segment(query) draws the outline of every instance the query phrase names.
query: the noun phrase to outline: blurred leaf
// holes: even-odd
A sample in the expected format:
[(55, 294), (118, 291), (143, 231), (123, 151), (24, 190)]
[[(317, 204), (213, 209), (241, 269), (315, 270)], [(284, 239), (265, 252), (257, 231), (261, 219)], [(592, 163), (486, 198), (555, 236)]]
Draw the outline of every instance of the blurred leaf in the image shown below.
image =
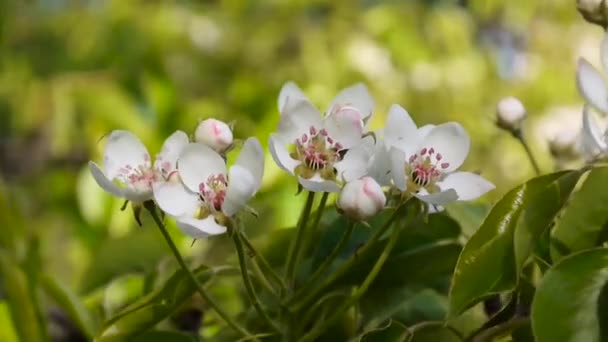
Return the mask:
[(365, 332), (361, 336), (358, 340), (360, 342), (373, 342), (396, 341), (403, 341), (405, 337), (409, 335), (407, 327), (396, 321), (389, 320), (386, 324), (380, 327), (375, 328)]
[(532, 308), (532, 325), (534, 334), (538, 342), (569, 341), (576, 342), (608, 341), (608, 248), (598, 248), (577, 253), (563, 259), (546, 273), (537, 289)]
[(480, 203), (461, 201), (456, 201), (446, 206), (446, 212), (459, 223), (465, 236), (469, 237), (475, 233), (475, 232), (480, 226), (487, 214), (490, 208), (486, 203)]
[(159, 232), (155, 229), (140, 228), (134, 231), (127, 236), (115, 239), (109, 239), (103, 242), (90, 264), (83, 274), (82, 281), (80, 287), (81, 293), (87, 293), (105, 284), (114, 278), (118, 276), (133, 272), (145, 272), (152, 269), (163, 257), (166, 253), (165, 245)]
[(602, 167), (591, 170), (578, 191), (573, 194), (569, 202), (564, 209), (561, 217), (556, 221), (556, 225), (552, 234), (552, 239), (554, 242), (554, 247), (551, 252), (552, 257), (556, 260), (571, 252), (575, 252), (580, 250), (597, 246), (601, 243), (602, 233), (607, 230), (606, 226), (608, 222), (608, 210), (606, 210), (606, 203), (608, 203), (608, 191), (606, 191), (608, 183), (608, 168)]
[[(193, 295), (196, 291), (196, 286), (191, 281), (185, 272), (180, 269), (172, 276), (167, 281), (162, 288), (145, 296), (105, 322), (100, 334), (104, 338), (110, 335), (119, 334), (122, 336), (134, 336), (155, 326), (156, 324), (170, 316), (176, 309)], [(211, 279), (214, 275), (227, 270), (222, 268), (210, 269), (204, 266), (197, 268), (194, 272), (200, 283), (203, 284)]]
[(567, 199), (582, 173), (578, 171), (565, 171), (535, 178), (517, 187), (509, 192), (494, 206), (481, 226), (466, 244), (458, 260), (450, 291), (450, 303), (449, 316), (453, 317), (459, 314), (488, 295), (513, 289), (517, 284), (521, 267), (530, 254), (533, 244), (552, 221)]
[(41, 283), (45, 291), (55, 302), (59, 306), (65, 311), (68, 316), (88, 338), (92, 338), (94, 336), (97, 329), (96, 324), (91, 313), (84, 305), (80, 298), (69, 288), (60, 283), (48, 274), (42, 275)]
[(35, 305), (30, 297), (28, 280), (23, 270), (19, 267), (13, 259), (4, 252), (0, 250), (0, 273), (4, 276), (2, 277), (7, 296), (6, 300), (9, 306), (13, 323), (21, 341), (45, 341), (45, 334), (44, 327), (40, 327)]
[(453, 330), (444, 325), (442, 322), (423, 322), (409, 327), (410, 337), (404, 341), (413, 342), (431, 342), (442, 341), (440, 342), (463, 341), (462, 337)]
[(168, 341), (175, 342), (195, 342), (196, 340), (193, 336), (186, 334), (177, 332), (169, 331), (165, 331), (155, 330), (153, 331), (148, 331), (136, 336), (134, 336), (127, 334), (119, 334), (107, 337), (104, 337), (97, 340), (99, 342), (159, 342), (164, 342)]

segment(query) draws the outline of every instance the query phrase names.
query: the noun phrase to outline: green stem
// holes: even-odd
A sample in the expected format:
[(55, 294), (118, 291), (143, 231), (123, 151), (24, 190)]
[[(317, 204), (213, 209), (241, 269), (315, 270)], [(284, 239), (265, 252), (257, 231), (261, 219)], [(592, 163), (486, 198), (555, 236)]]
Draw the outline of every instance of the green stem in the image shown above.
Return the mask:
[(295, 267), (299, 258), (300, 251), (305, 234), (305, 229), (310, 215), (314, 200), (315, 192), (309, 192), (307, 198), (306, 203), (302, 211), (297, 227), (296, 236), (292, 241), (287, 259), (286, 268), (285, 278), (287, 283), (293, 288), (294, 284), (295, 272)]
[(247, 270), (247, 265), (244, 251), (242, 242), (240, 238), (240, 234), (234, 232), (233, 238), (237, 252), (242, 275), (244, 284), (249, 298), (251, 303), (255, 309), (258, 313), (264, 320), (274, 331), (278, 332), (280, 331), (278, 327), (272, 320), (268, 315), (268, 314), (261, 305), (253, 288), (249, 274)]
[(280, 286), (282, 293), (286, 289), (286, 285), (280, 276), (276, 273), (272, 267), (268, 262), (263, 256), (262, 254), (258, 253), (252, 244), (241, 230), (240, 235), (241, 240), (253, 256), (258, 264), (263, 268), (276, 284)]
[(313, 341), (321, 335), (328, 328), (341, 318), (343, 314), (363, 296), (376, 278), (398, 240), (399, 231), (394, 231), (383, 251), (372, 269), (359, 288), (354, 292), (352, 296), (333, 312), (333, 314), (327, 318), (319, 325), (299, 340), (302, 342)]
[(356, 224), (356, 221), (350, 221), (342, 237), (330, 254), (317, 269), (307, 281), (299, 290), (293, 297), (297, 297), (300, 293), (305, 293), (310, 290), (310, 287), (318, 283), (318, 281), (326, 272), (330, 268), (334, 261), (340, 254), (347, 245), (349, 241), (353, 231)]
[(300, 292), (301, 295), (297, 297), (295, 296), (290, 299), (287, 303), (288, 305), (296, 303), (293, 307), (293, 311), (297, 311), (309, 305), (312, 300), (339, 278), (349, 271), (353, 264), (359, 259), (365, 257), (365, 255), (371, 248), (384, 234), (392, 225), (402, 212), (402, 209), (405, 203), (396, 209), (382, 227), (380, 227), (370, 239), (359, 251), (343, 264), (318, 287), (308, 294), (303, 299), (298, 302), (295, 302), (306, 293)]
[(327, 201), (328, 201), (329, 193), (325, 192), (324, 192), (321, 198), (317, 209), (315, 218), (312, 225), (310, 229), (314, 232), (317, 229), (323, 214)]
[(144, 203), (144, 207), (148, 210), (174, 255), (178, 263), (191, 280), (195, 285), (199, 294), (217, 313), (229, 326), (242, 335), (246, 337), (256, 339), (245, 329), (232, 320), (224, 310), (220, 308), (218, 304), (209, 296), (196, 277), (188, 267), (185, 262), (176, 246), (165, 227), (162, 221), (156, 212), (155, 206), (153, 202), (149, 201)]
[(531, 149), (523, 135), (522, 130), (518, 130), (513, 133), (513, 134), (523, 147), (537, 176), (538, 175), (541, 175), (541, 171), (537, 162), (532, 153)]

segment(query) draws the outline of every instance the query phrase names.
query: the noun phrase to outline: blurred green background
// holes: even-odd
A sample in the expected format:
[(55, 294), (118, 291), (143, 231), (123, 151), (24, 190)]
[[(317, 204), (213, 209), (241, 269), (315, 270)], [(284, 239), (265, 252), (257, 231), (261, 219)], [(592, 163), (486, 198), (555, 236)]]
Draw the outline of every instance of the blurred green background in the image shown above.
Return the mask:
[[(89, 176), (86, 161), (101, 159), (103, 135), (114, 129), (129, 129), (140, 137), (154, 155), (165, 137), (178, 128), (192, 134), (199, 119), (213, 117), (235, 123), (235, 137), (257, 136), (264, 144), (278, 122), (277, 93), (284, 82), (293, 79), (322, 110), (340, 89), (358, 81), (366, 83), (377, 103), (372, 128), (381, 128), (389, 104), (398, 103), (405, 107), (419, 124), (459, 120), (472, 136), (472, 150), (464, 168), (480, 172), (498, 187), (481, 201), (490, 202), (534, 173), (518, 143), (494, 126), (495, 103), (504, 96), (517, 95), (527, 107), (530, 117), (524, 128), (544, 171), (555, 168), (546, 144), (558, 132), (579, 127), (581, 103), (574, 82), (576, 58), (583, 55), (597, 65), (601, 29), (585, 23), (576, 11), (575, 0), (376, 1), (372, 0), (300, 1), (136, 1), (0, 0), (0, 171), (4, 184), (0, 190), (7, 208), (0, 210), (4, 245), (10, 245), (19, 261), (27, 262), (32, 243), (39, 254), (38, 269), (85, 296), (87, 303), (100, 303), (110, 313), (147, 283), (140, 277), (122, 277), (113, 285), (98, 287), (118, 272), (115, 265), (136, 270), (169, 255), (147, 216), (143, 228), (138, 228), (129, 211), (120, 212), (121, 202), (104, 193)], [(295, 182), (275, 166), (268, 154), (264, 187), (252, 205), (261, 213), (262, 220), (248, 219), (250, 235), (262, 241), (268, 230), (294, 225), (304, 196), (295, 197)], [(235, 253), (222, 252), (223, 237), (193, 244), (171, 227), (186, 254), (196, 256), (209, 264), (219, 264)], [(4, 301), (0, 306), (0, 341), (15, 340)], [(108, 241), (122, 238), (124, 255), (110, 249)], [(216, 295), (229, 300), (234, 290), (219, 287)], [(137, 255), (144, 259), (128, 264), (129, 255)]]

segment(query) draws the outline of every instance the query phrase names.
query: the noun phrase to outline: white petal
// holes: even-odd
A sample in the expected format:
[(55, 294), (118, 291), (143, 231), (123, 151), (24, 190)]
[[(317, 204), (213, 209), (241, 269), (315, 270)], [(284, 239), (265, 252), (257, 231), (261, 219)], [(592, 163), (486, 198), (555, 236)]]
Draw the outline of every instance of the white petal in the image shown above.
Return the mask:
[(458, 200), (463, 201), (472, 200), (477, 198), (494, 189), (494, 185), (481, 176), (474, 173), (466, 172), (455, 172), (447, 175), (443, 181), (437, 183), (441, 190), (453, 189), (457, 194)]
[(590, 154), (594, 155), (598, 153), (605, 152), (608, 148), (608, 147), (601, 132), (602, 131), (595, 119), (593, 118), (593, 114), (590, 107), (586, 105), (583, 111), (583, 126), (582, 138), (584, 147)]
[(322, 125), (322, 117), (318, 110), (308, 101), (304, 99), (289, 99), (286, 103), (278, 124), (277, 127), (276, 134), (283, 140), (292, 143), (304, 134), (309, 134), (311, 127), (315, 127), (318, 131)]
[(95, 162), (89, 161), (89, 168), (92, 175), (95, 180), (100, 187), (107, 192), (115, 197), (124, 198), (124, 192), (122, 188), (115, 184), (109, 179), (106, 176)]
[(178, 168), (181, 179), (188, 189), (194, 192), (199, 193), (199, 184), (206, 182), (210, 175), (226, 174), (226, 165), (224, 159), (217, 153), (209, 147), (201, 143), (191, 143), (184, 148), (178, 162)]
[(340, 188), (336, 182), (328, 180), (323, 179), (318, 174), (309, 179), (305, 179), (299, 176), (299, 183), (307, 190), (313, 192), (336, 192), (340, 191)]
[(289, 173), (294, 174), (294, 169), (301, 163), (291, 157), (286, 147), (286, 144), (281, 141), (275, 134), (271, 134), (269, 138), (269, 150), (276, 164), (281, 168)]
[(278, 102), (278, 107), (279, 113), (282, 113), (285, 105), (287, 101), (304, 100), (308, 101), (308, 99), (299, 87), (293, 82), (289, 81), (289, 82), (285, 83), (281, 89), (279, 93)]
[(155, 169), (162, 173), (165, 176), (176, 170), (176, 163), (182, 151), (189, 143), (189, 139), (186, 133), (178, 130), (166, 139), (159, 154), (157, 155), (155, 163)]
[(395, 186), (402, 191), (405, 191), (407, 187), (406, 187), (405, 164), (406, 158), (404, 152), (394, 147), (392, 147), (389, 152), (390, 157), (391, 167), (390, 174), (391, 172), (391, 177)]
[(449, 167), (441, 169), (445, 172), (449, 172), (454, 170), (461, 166), (468, 154), (470, 145), (470, 140), (468, 135), (464, 129), (460, 124), (453, 122), (449, 122), (434, 127), (423, 140), (420, 149), (425, 148), (433, 148), (436, 153), (440, 153), (443, 156), (442, 163), (449, 163)]
[(389, 186), (391, 177), (391, 160), (390, 155), (388, 151), (385, 147), (383, 141), (379, 140), (376, 144), (373, 154), (372, 158), (369, 159), (368, 164), (368, 172), (369, 176), (376, 180), (381, 186)]
[(264, 152), (262, 146), (257, 138), (251, 137), (246, 140), (237, 159), (233, 165), (239, 165), (250, 172), (255, 182), (255, 190), (256, 192), (261, 184), (264, 172)]
[(325, 118), (323, 124), (330, 137), (335, 141), (341, 144), (343, 148), (347, 149), (354, 146), (358, 145), (361, 141), (364, 125), (359, 115), (355, 111), (340, 111), (333, 113)]
[(181, 182), (177, 181), (178, 182), (157, 182), (153, 184), (153, 188), (154, 198), (160, 209), (169, 215), (176, 217), (187, 215), (193, 216), (198, 208), (198, 195), (188, 190)]
[(115, 130), (108, 135), (104, 153), (104, 167), (106, 176), (113, 181), (119, 173), (121, 169), (129, 166), (135, 169), (141, 166), (148, 167), (151, 165), (150, 156), (146, 148), (137, 136), (128, 131), (120, 130)]
[(387, 148), (395, 147), (400, 149), (406, 153), (406, 156), (413, 154), (418, 146), (420, 140), (417, 127), (410, 115), (405, 109), (395, 103), (391, 107), (388, 114), (384, 131), (384, 138)]
[(608, 89), (604, 79), (592, 65), (581, 57), (578, 62), (578, 66), (576, 75), (577, 85), (581, 94), (585, 99), (588, 102), (604, 114), (608, 113)]
[(327, 112), (327, 116), (340, 108), (339, 107), (347, 106), (354, 107), (359, 112), (361, 120), (364, 120), (372, 114), (374, 106), (374, 102), (366, 86), (362, 83), (358, 83), (344, 89), (338, 93), (331, 103)]
[(425, 138), (429, 133), (432, 129), (436, 127), (437, 126), (432, 124), (428, 124), (418, 128), (418, 136), (421, 140)]
[(608, 72), (608, 33), (605, 33), (601, 43), (600, 52), (601, 61), (603, 66), (604, 72)]
[(222, 205), (222, 212), (228, 216), (234, 215), (246, 206), (247, 202), (255, 193), (259, 184), (249, 170), (240, 165), (233, 165), (229, 171), (228, 186), (223, 204)]
[(209, 216), (204, 219), (197, 219), (187, 216), (176, 218), (176, 222), (179, 229), (185, 234), (191, 237), (196, 239), (203, 238), (214, 235), (222, 234), (226, 232), (226, 227), (218, 224), (215, 220), (213, 216)]
[(348, 182), (355, 180), (367, 175), (368, 169), (368, 163), (372, 155), (372, 151), (364, 144), (360, 144), (347, 151), (342, 160), (334, 165), (336, 169), (338, 179)]
[(458, 200), (458, 195), (454, 189), (448, 189), (448, 190), (430, 194), (415, 194), (415, 196), (421, 200), (430, 204), (442, 206), (448, 203)]

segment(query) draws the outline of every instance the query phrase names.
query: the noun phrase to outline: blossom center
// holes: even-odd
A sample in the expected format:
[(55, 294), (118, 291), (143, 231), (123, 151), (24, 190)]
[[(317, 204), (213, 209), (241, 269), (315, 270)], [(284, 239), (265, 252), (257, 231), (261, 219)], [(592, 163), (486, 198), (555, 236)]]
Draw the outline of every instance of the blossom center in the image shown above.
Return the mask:
[(134, 166), (128, 164), (120, 168), (116, 177), (120, 182), (124, 184), (130, 189), (139, 192), (144, 192), (151, 191), (152, 185), (155, 180), (156, 174), (150, 165), (149, 156), (146, 155), (144, 164)]
[(221, 207), (224, 201), (226, 195), (227, 185), (227, 180), (225, 174), (218, 174), (209, 176), (205, 182), (199, 184), (199, 195), (200, 199), (207, 208), (212, 211), (221, 211)]
[(343, 146), (329, 135), (325, 129), (317, 130), (314, 126), (310, 126), (309, 131), (295, 141), (295, 151), (290, 154), (292, 158), (300, 161), (302, 163), (296, 168), (296, 173), (300, 176), (306, 179), (310, 179), (318, 172), (323, 179), (335, 179), (335, 173), (334, 164), (342, 159)]
[(407, 187), (408, 191), (417, 193), (422, 189), (424, 189), (431, 193), (439, 191), (436, 182), (441, 179), (445, 169), (449, 168), (449, 163), (442, 161), (443, 157), (441, 153), (437, 153), (433, 147), (427, 148), (423, 148), (417, 153), (411, 156), (405, 166), (405, 171), (408, 181)]

